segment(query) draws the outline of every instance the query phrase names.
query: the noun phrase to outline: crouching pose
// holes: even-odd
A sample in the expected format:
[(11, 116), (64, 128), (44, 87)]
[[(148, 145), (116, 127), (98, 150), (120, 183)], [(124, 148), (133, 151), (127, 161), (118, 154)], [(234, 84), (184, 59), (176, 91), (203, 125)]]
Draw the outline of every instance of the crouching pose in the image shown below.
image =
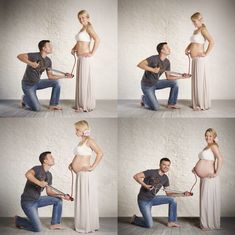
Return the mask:
[[(171, 163), (168, 158), (162, 158), (160, 161), (160, 169), (154, 169), (148, 170), (138, 173), (134, 175), (134, 179), (141, 185), (140, 191), (138, 195), (138, 205), (143, 218), (135, 216), (134, 214), (129, 223), (144, 227), (149, 228), (153, 227), (153, 220), (152, 216), (151, 211), (152, 206), (155, 206), (165, 204), (169, 204), (168, 216), (168, 220), (167, 227), (179, 227), (180, 225), (176, 223), (177, 219), (177, 203), (173, 197), (170, 196), (175, 194), (168, 191), (165, 193), (168, 195), (157, 195), (162, 186), (166, 189), (169, 185), (169, 181), (168, 177), (165, 173), (169, 172), (169, 168)], [(185, 192), (184, 195), (186, 196), (190, 196), (190, 192)]]
[[(19, 216), (15, 216), (15, 226), (18, 228), (36, 232), (40, 232), (42, 229), (42, 225), (38, 213), (38, 208), (53, 205), (53, 209), (50, 229), (62, 229), (61, 225), (62, 203), (62, 199), (69, 200), (69, 196), (62, 196), (52, 191), (48, 185), (52, 185), (52, 174), (48, 171), (54, 164), (54, 159), (50, 152), (44, 152), (40, 154), (39, 159), (42, 165), (35, 166), (31, 169), (27, 171), (25, 175), (27, 179), (23, 194), (21, 196), (21, 206), (24, 212), (28, 218), (24, 218)], [(44, 189), (45, 187), (48, 196), (41, 196), (41, 193)]]

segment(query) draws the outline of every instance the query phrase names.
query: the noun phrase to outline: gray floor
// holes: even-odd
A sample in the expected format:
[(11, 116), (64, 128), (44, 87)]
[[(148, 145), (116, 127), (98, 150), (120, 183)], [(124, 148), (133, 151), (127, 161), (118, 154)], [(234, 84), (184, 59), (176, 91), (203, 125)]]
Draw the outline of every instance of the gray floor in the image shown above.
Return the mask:
[(93, 118), (107, 117), (108, 118), (117, 117), (117, 101), (115, 100), (97, 100), (96, 107), (92, 112), (85, 112), (81, 113), (75, 112), (72, 108), (74, 104), (74, 100), (61, 100), (60, 105), (63, 106), (63, 110), (53, 111), (48, 110), (47, 107), (49, 102), (48, 100), (44, 100), (40, 101), (40, 102), (42, 106), (42, 111), (38, 112), (34, 112), (29, 110), (26, 110), (20, 107), (20, 100), (1, 100), (0, 103), (0, 117), (30, 117), (35, 118), (66, 117)]
[[(53, 231), (49, 229), (50, 218), (42, 218), (41, 221), (43, 225), (44, 228), (42, 232), (37, 233), (28, 231), (21, 229), (16, 228), (13, 223), (13, 218), (0, 218), (0, 234), (3, 235), (12, 235), (19, 234), (24, 235), (22, 234), (28, 235), (32, 234), (43, 235), (48, 235), (52, 234), (57, 235), (67, 235), (84, 234), (82, 233), (78, 233), (74, 230), (73, 226), (74, 226), (73, 222), (73, 218), (63, 218), (62, 221), (62, 225), (64, 229), (65, 230), (59, 230)], [(100, 230), (91, 234), (98, 235), (117, 235), (117, 218), (100, 218)]]
[(118, 100), (118, 116), (121, 117), (149, 118), (216, 118), (235, 118), (235, 100), (212, 100), (212, 108), (208, 110), (204, 111), (192, 111), (190, 100), (179, 100), (178, 105), (182, 108), (177, 110), (169, 109), (166, 108), (167, 100), (160, 100), (159, 102), (161, 106), (159, 111), (154, 111), (144, 108), (140, 106), (140, 100)]
[(153, 228), (148, 229), (137, 226), (130, 224), (129, 223), (130, 218), (125, 217), (124, 219), (123, 217), (118, 219), (118, 234), (121, 235), (231, 235), (235, 234), (235, 218), (222, 218), (221, 223), (222, 227), (220, 230), (202, 231), (199, 227), (199, 218), (178, 218), (178, 223), (182, 226), (179, 228), (169, 228), (165, 225), (167, 222), (167, 218), (154, 218), (154, 224)]

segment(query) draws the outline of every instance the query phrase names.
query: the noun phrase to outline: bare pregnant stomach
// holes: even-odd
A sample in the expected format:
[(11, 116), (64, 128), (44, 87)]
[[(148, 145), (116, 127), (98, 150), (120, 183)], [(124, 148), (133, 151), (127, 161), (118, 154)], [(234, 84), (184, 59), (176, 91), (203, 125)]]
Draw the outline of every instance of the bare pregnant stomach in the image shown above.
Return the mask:
[(90, 166), (90, 158), (92, 157), (88, 156), (82, 156), (76, 155), (78, 156), (75, 156), (72, 162), (71, 167), (72, 165), (72, 169), (75, 173), (79, 173), (78, 172), (82, 171), (83, 167), (86, 167)]
[(203, 178), (207, 177), (209, 174), (213, 174), (215, 172), (214, 165), (214, 161), (210, 160), (199, 160), (195, 166), (194, 169), (198, 177)]
[(198, 57), (204, 52), (204, 48), (203, 44), (195, 43), (191, 43), (189, 49), (191, 58)]
[(77, 56), (81, 56), (90, 52), (90, 43), (86, 42), (82, 42), (81, 41), (77, 42), (76, 48), (75, 48)]

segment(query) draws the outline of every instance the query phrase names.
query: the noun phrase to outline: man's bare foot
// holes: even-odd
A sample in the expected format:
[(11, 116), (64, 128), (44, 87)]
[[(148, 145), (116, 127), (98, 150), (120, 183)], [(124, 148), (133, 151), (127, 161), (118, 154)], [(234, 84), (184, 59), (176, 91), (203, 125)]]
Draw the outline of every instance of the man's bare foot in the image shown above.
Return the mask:
[(63, 226), (62, 228), (61, 224), (52, 224), (54, 225), (50, 225), (50, 229), (53, 230), (63, 230)]
[(180, 109), (180, 107), (176, 105), (173, 105), (169, 104), (168, 103), (167, 108), (172, 109)]
[(130, 221), (130, 225), (131, 223), (132, 225), (135, 220), (136, 216), (135, 214), (131, 217)]
[(22, 95), (21, 100), (20, 107), (23, 108), (27, 107), (26, 106), (23, 100), (24, 95), (23, 97)]
[(20, 229), (24, 228), (16, 223), (17, 215), (16, 216), (15, 215), (13, 219), (15, 227), (19, 229)]
[(174, 222), (168, 222), (167, 226), (170, 227), (180, 227), (180, 225)]
[(58, 105), (53, 106), (55, 105), (51, 105), (47, 108), (50, 110), (62, 110), (62, 107)]

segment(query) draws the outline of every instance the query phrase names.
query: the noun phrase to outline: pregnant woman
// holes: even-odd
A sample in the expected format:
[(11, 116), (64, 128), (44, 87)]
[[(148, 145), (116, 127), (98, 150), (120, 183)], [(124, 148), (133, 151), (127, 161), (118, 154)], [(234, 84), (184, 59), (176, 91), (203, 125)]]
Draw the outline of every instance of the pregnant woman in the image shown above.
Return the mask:
[(207, 145), (199, 154), (199, 160), (192, 171), (197, 174), (198, 177), (200, 177), (200, 225), (203, 230), (216, 229), (220, 229), (220, 207), (221, 201), (220, 203), (221, 198), (220, 193), (220, 181), (219, 177), (223, 161), (223, 158), (220, 152), (219, 147), (216, 141), (217, 134), (214, 129), (210, 128), (205, 131), (205, 138)]
[[(69, 169), (72, 169), (76, 174), (76, 184), (75, 207), (75, 229), (77, 232), (86, 233), (97, 231), (99, 228), (99, 223), (98, 202), (96, 184), (96, 178), (94, 174), (95, 169), (99, 163), (103, 155), (103, 154), (100, 148), (96, 143), (90, 136), (90, 130), (89, 125), (85, 120), (75, 123), (76, 135), (82, 139), (81, 140), (74, 150), (74, 158), (72, 162), (69, 166)], [(93, 150), (96, 155), (96, 157), (93, 163), (91, 163), (91, 157)]]
[[(209, 80), (206, 74), (206, 65), (205, 67), (206, 57), (211, 51), (214, 45), (214, 40), (210, 35), (206, 27), (203, 23), (203, 19), (201, 13), (197, 12), (190, 17), (196, 29), (190, 39), (190, 43), (185, 50), (185, 54), (191, 56), (192, 60), (192, 106), (194, 110), (206, 110), (211, 107), (211, 103), (209, 93)], [(208, 45), (206, 51), (204, 48), (206, 41), (208, 41)]]
[[(85, 112), (92, 111), (95, 107), (95, 102), (94, 85), (92, 73), (91, 58), (95, 53), (98, 47), (100, 41), (98, 35), (96, 34), (92, 25), (90, 22), (90, 18), (88, 12), (85, 10), (83, 10), (78, 13), (78, 17), (79, 21), (82, 25), (82, 28), (75, 37), (77, 42), (71, 52), (74, 56), (75, 52), (78, 57), (77, 67), (76, 84), (75, 107), (75, 111), (81, 112)], [(90, 47), (92, 38), (94, 42), (91, 50)]]

